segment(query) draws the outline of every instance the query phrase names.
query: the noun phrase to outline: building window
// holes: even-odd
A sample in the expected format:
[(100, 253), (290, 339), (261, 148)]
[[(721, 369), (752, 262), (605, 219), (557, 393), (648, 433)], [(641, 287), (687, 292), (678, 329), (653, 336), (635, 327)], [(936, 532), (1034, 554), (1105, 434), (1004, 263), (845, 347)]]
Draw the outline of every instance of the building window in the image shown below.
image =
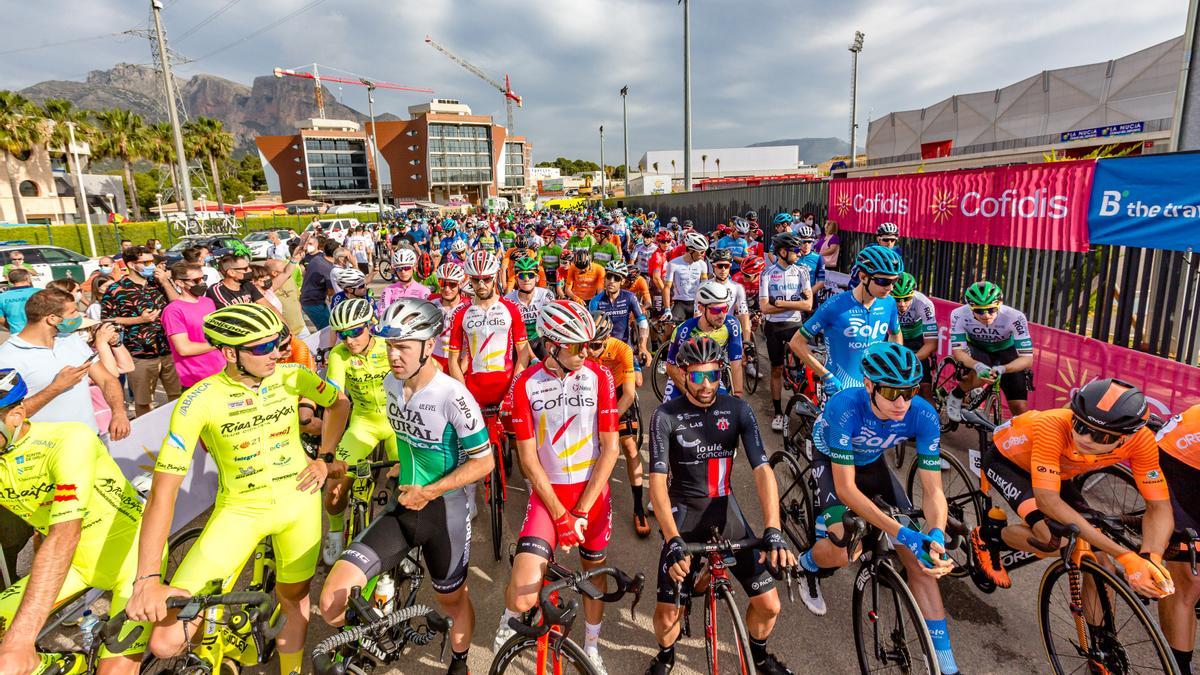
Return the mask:
[(20, 183), (19, 188), (19, 194), (23, 197), (38, 197), (40, 192), (37, 184), (29, 180), (25, 180)]

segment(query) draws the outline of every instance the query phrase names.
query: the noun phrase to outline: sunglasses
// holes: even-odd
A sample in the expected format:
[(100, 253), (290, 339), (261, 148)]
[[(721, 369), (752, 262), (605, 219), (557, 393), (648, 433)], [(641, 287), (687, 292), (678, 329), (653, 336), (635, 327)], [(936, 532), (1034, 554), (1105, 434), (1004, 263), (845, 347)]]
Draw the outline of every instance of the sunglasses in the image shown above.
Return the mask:
[(788, 249), (791, 253), (799, 254), (803, 252), (803, 251), (802, 247), (792, 247)]
[(1125, 438), (1125, 434), (1109, 432), (1094, 428), (1077, 417), (1072, 417), (1072, 429), (1081, 436), (1090, 437), (1097, 443), (1103, 445), (1110, 445), (1118, 442)]
[(583, 353), (583, 352), (589, 345), (589, 343), (574, 343), (570, 344), (558, 345), (562, 349), (568, 354), (572, 356), (577, 356)]
[(815, 243), (815, 239), (802, 239), (802, 244), (807, 245), (811, 245)]
[(403, 271), (406, 272), (411, 271), (415, 268), (412, 266), (398, 266), (396, 269), (399, 271)]
[(894, 243), (898, 241), (898, 238), (890, 237), (882, 237), (884, 238), (879, 238), (879, 241), (886, 243)]
[(606, 345), (606, 341), (595, 341), (587, 343), (588, 348), (592, 351), (602, 351)]
[(710, 313), (715, 314), (722, 314), (727, 312), (730, 306), (726, 305), (709, 305), (711, 306), (706, 306), (706, 310)]
[(495, 277), (491, 276), (487, 276), (485, 277), (471, 277), (472, 284), (489, 283), (495, 283)]
[(907, 387), (894, 387), (882, 385), (877, 385), (873, 391), (889, 401), (895, 401), (901, 398), (909, 402), (918, 394), (919, 386)]
[(712, 265), (714, 269), (729, 269), (732, 267), (731, 263), (716, 263)]
[(537, 274), (532, 272), (524, 272), (516, 275), (517, 279), (522, 280), (534, 280), (537, 278)]
[(449, 289), (455, 289), (459, 287), (459, 283), (452, 281), (441, 281), (441, 287)]
[(609, 281), (623, 282), (625, 279), (625, 277), (620, 275), (609, 273), (605, 277), (606, 280)]
[(897, 281), (897, 278), (887, 278), (871, 277), (870, 282), (877, 286), (884, 287), (889, 287), (894, 286)]
[(367, 323), (359, 326), (341, 331), (337, 331), (338, 338), (349, 339), (359, 337), (370, 327)]
[(283, 341), (282, 335), (269, 342), (253, 346), (241, 346), (236, 348), (240, 351), (248, 352), (256, 356), (265, 356), (275, 352)]
[(994, 307), (972, 307), (972, 313), (980, 315), (992, 315), (998, 313), (998, 307), (992, 306)]
[(693, 384), (700, 385), (706, 383), (717, 383), (720, 378), (720, 370), (712, 370), (708, 371), (692, 371), (688, 372), (688, 379)]

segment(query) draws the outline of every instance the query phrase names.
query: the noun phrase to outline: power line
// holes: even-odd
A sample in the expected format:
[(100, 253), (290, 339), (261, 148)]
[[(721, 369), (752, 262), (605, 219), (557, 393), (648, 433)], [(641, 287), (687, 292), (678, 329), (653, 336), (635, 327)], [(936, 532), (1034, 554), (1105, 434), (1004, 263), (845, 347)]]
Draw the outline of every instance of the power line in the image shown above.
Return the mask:
[(296, 10), (268, 24), (233, 42), (201, 56), (193, 61), (199, 61), (204, 60), (245, 43), (260, 35), (277, 27), (297, 16), (310, 10), (326, 2), (326, 0), (314, 0)]
[(175, 39), (176, 43), (180, 42), (200, 30), (227, 11), (241, 0), (230, 0), (226, 4), (209, 15)]
[(63, 46), (123, 36), (125, 32), (121, 32), (107, 33), (93, 36), (83, 37), (54, 42), (50, 42), (7, 50), (0, 51), (0, 56), (43, 49)]

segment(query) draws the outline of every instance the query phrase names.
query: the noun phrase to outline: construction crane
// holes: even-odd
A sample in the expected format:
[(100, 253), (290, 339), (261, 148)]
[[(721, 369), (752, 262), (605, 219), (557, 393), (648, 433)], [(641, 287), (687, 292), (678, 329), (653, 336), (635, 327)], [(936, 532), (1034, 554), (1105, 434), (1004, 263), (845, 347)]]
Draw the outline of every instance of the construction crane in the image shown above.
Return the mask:
[(411, 87), (387, 82), (372, 80), (360, 77), (356, 79), (319, 75), (318, 64), (313, 63), (311, 72), (300, 71), (293, 69), (274, 68), (273, 74), (276, 78), (291, 77), (310, 79), (314, 80), (314, 90), (318, 113), (318, 117), (325, 118), (325, 109), (322, 82), (334, 82), (342, 84), (365, 86), (370, 90), (381, 89), (429, 93), (433, 93), (433, 88)]
[(497, 90), (504, 96), (507, 115), (507, 126), (510, 134), (515, 133), (515, 129), (512, 105), (515, 101), (517, 107), (523, 107), (523, 101), (521, 97), (511, 90), (509, 76), (505, 75), (503, 85), (494, 80), (479, 68), (445, 48), (427, 35), (425, 38), (425, 42)]

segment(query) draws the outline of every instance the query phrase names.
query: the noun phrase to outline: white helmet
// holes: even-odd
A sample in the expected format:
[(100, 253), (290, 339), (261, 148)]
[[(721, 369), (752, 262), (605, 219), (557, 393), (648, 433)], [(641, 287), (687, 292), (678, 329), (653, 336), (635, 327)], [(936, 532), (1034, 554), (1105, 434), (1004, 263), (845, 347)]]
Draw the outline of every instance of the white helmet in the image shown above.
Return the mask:
[(359, 269), (352, 267), (335, 267), (331, 275), (333, 279), (341, 289), (345, 289), (356, 288), (365, 284), (365, 276)]
[(417, 260), (416, 252), (409, 248), (402, 247), (397, 249), (394, 253), (392, 259), (393, 265), (398, 267), (405, 266), (415, 267)]
[(739, 217), (734, 217), (733, 222), (734, 230), (739, 234), (748, 234), (751, 228), (749, 221)]
[(343, 331), (365, 323), (369, 323), (375, 318), (370, 301), (362, 298), (353, 298), (342, 301), (333, 307), (330, 316), (329, 325), (335, 331)]
[(452, 243), (451, 248), (452, 252), (460, 254), (466, 252), (468, 247), (466, 241), (462, 239), (458, 239)]
[(728, 286), (711, 280), (705, 282), (698, 287), (696, 294), (696, 300), (702, 305), (710, 305), (730, 302), (732, 294)]
[(539, 312), (537, 320), (537, 327), (539, 335), (547, 340), (560, 344), (578, 344), (588, 342), (594, 339), (596, 331), (595, 322), (584, 306), (570, 300), (555, 300), (543, 306)]
[(686, 249), (695, 251), (704, 252), (708, 250), (709, 246), (709, 242), (706, 236), (697, 232), (691, 232), (684, 235), (683, 239)]
[(500, 263), (497, 257), (491, 253), (486, 251), (476, 251), (469, 255), (465, 261), (465, 270), (467, 274), (472, 277), (481, 277), (492, 276), (499, 272), (500, 267)]
[(461, 266), (455, 263), (448, 262), (439, 266), (437, 270), (437, 278), (439, 281), (453, 281), (461, 284), (466, 281), (466, 275)]
[(386, 340), (425, 340), (433, 338), (442, 333), (444, 317), (442, 310), (429, 301), (415, 298), (401, 298), (388, 307), (382, 318), (377, 334)]

